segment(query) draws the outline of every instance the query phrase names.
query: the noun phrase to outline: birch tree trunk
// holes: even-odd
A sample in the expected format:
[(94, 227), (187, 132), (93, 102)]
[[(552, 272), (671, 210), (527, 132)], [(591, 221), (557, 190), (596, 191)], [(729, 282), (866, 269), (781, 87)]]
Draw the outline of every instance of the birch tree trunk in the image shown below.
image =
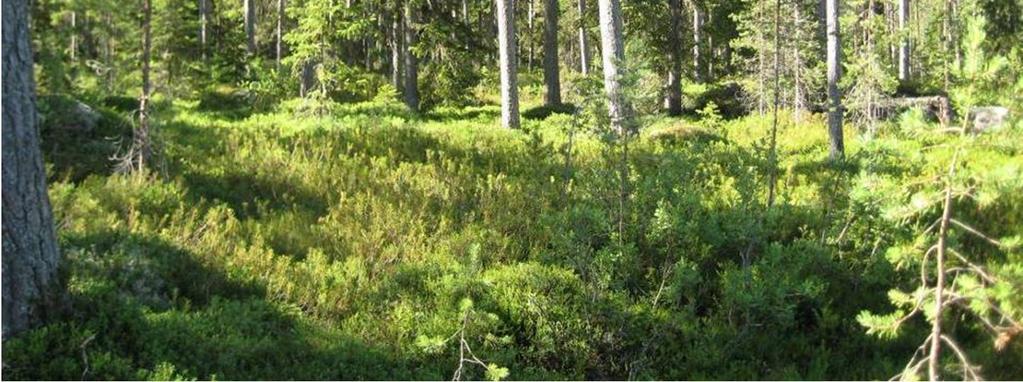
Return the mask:
[(682, 57), (681, 34), (682, 15), (681, 10), (681, 0), (668, 0), (669, 11), (670, 15), (670, 26), (667, 39), (669, 52), (669, 68), (665, 101), (665, 105), (668, 115), (675, 116), (680, 115), (682, 111), (681, 98), (681, 79)]
[(414, 25), (416, 21), (416, 13), (410, 1), (406, 1), (404, 11), (404, 43), (402, 47), (402, 54), (405, 62), (404, 69), (404, 99), (406, 104), (412, 111), (419, 111), (418, 78), (418, 64), (417, 57), (409, 51), (410, 47), (416, 46), (418, 38), (417, 31)]
[(560, 105), (562, 101), (560, 93), (560, 79), (558, 55), (558, 41), (559, 7), (558, 0), (545, 0), (544, 41), (544, 81), (546, 86), (545, 103), (548, 106)]
[(38, 139), (33, 70), (33, 58), (28, 20), (30, 9), (29, 0), (10, 0), (2, 2), (2, 65), (4, 69), (2, 107), (2, 271), (2, 338), (6, 339), (31, 327), (55, 307), (58, 293), (57, 270), (60, 257), (55, 238), (53, 219), (46, 186), (46, 176)]
[(627, 133), (626, 126), (628, 115), (628, 108), (620, 82), (624, 74), (620, 65), (624, 64), (624, 53), (621, 12), (621, 6), (619, 0), (598, 0), (599, 15), (602, 45), (602, 60), (604, 77), (605, 91), (608, 98), (608, 107), (611, 126), (618, 134), (623, 136)]
[(247, 53), (251, 56), (256, 53), (256, 46), (255, 27), (256, 17), (254, 0), (243, 0), (244, 16), (244, 25), (247, 41)]
[(402, 55), (404, 50), (403, 47), (404, 32), (402, 27), (403, 25), (401, 18), (400, 10), (395, 12), (391, 21), (390, 30), (391, 70), (391, 78), (392, 84), (397, 91), (401, 92), (404, 86), (403, 77), (403, 63), (404, 59)]
[(586, 0), (578, 0), (579, 24), (578, 28), (579, 46), (580, 65), (581, 73), (585, 76), (589, 74), (589, 65), (590, 59), (585, 27), (586, 4)]
[(514, 0), (496, 0), (497, 12), (501, 91), (502, 126), (506, 128), (515, 129), (519, 128), (520, 123), (519, 116), (519, 105), (517, 83), (517, 62), (516, 53)]
[(826, 0), (827, 42), (827, 77), (828, 111), (827, 121), (830, 141), (829, 157), (833, 160), (841, 160), (844, 156), (844, 148), (842, 124), (843, 110), (840, 91), (838, 85), (841, 75), (841, 53), (839, 19), (839, 5), (838, 0)]

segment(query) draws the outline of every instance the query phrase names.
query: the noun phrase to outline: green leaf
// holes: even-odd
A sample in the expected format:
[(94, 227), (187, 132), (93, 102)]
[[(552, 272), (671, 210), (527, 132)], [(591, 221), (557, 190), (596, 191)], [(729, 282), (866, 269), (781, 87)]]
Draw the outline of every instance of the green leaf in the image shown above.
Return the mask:
[(504, 379), (508, 377), (510, 373), (508, 368), (500, 367), (497, 365), (492, 363), (487, 365), (485, 375), (488, 380), (493, 381), (499, 381)]

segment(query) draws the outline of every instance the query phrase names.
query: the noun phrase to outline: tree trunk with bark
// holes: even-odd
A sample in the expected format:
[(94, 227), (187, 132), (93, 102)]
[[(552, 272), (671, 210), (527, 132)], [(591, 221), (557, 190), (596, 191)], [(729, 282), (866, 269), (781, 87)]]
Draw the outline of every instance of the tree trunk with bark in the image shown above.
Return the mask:
[(413, 111), (419, 111), (418, 76), (418, 59), (410, 50), (411, 47), (416, 45), (418, 40), (417, 31), (415, 27), (416, 17), (416, 11), (410, 1), (406, 1), (404, 8), (403, 26), (404, 38), (404, 43), (402, 46), (402, 55), (405, 61), (404, 70), (404, 100), (407, 106)]
[(844, 143), (842, 126), (843, 110), (840, 91), (838, 85), (841, 75), (841, 53), (839, 19), (839, 5), (838, 0), (826, 0), (827, 42), (827, 82), (828, 104), (828, 115), (827, 120), (830, 142), (829, 157), (833, 160), (841, 160), (844, 156)]
[(519, 104), (517, 84), (517, 68), (514, 0), (495, 0), (497, 5), (497, 11), (501, 89), (502, 127), (516, 129), (520, 126), (519, 111)]
[(669, 11), (670, 15), (670, 27), (668, 32), (669, 68), (665, 101), (665, 105), (668, 115), (675, 116), (681, 115), (682, 111), (682, 107), (681, 103), (682, 97), (681, 88), (682, 58), (681, 27), (682, 23), (681, 0), (668, 0)]
[(202, 59), (204, 62), (208, 61), (207, 43), (208, 43), (207, 37), (208, 33), (209, 11), (209, 0), (198, 0), (199, 22), (199, 40)]
[(794, 83), (793, 90), (793, 114), (795, 122), (801, 122), (803, 109), (805, 108), (804, 101), (802, 77), (803, 65), (799, 42), (801, 42), (802, 34), (801, 26), (802, 22), (800, 8), (800, 4), (794, 4), (793, 9), (794, 39), (792, 51), (793, 53), (793, 79)]
[(2, 2), (3, 107), (2, 124), (2, 302), (2, 338), (6, 339), (32, 327), (57, 307), (59, 288), (57, 273), (60, 257), (54, 233), (54, 224), (46, 186), (46, 176), (39, 146), (30, 32), (28, 22), (30, 8), (28, 0), (10, 0)]
[(590, 51), (589, 50), (586, 34), (585, 24), (586, 6), (586, 0), (578, 0), (579, 24), (578, 29), (580, 65), (581, 73), (585, 76), (589, 74)]
[(251, 56), (255, 55), (256, 51), (256, 38), (255, 34), (256, 12), (254, 0), (243, 0), (244, 26), (247, 44), (247, 54)]
[(621, 136), (632, 132), (626, 130), (628, 115), (628, 107), (621, 85), (621, 80), (624, 74), (622, 67), (625, 58), (622, 38), (623, 34), (621, 12), (621, 6), (619, 0), (598, 0), (599, 15), (602, 45), (602, 59), (605, 89), (608, 100), (609, 115), (612, 128)]
[(286, 5), (285, 0), (277, 0), (277, 22), (276, 29), (275, 64), (278, 70), (280, 69), (281, 63), (284, 53), (284, 41), (283, 41), (285, 17), (285, 9)]
[(558, 58), (558, 39), (559, 7), (558, 0), (545, 0), (544, 28), (544, 81), (546, 86), (545, 103), (548, 106), (553, 106), (561, 104), (559, 63)]
[(909, 0), (898, 0), (898, 28), (900, 36), (899, 57), (899, 68), (898, 77), (901, 82), (909, 81), (909, 69), (910, 65), (909, 50), (909, 42), (906, 35), (908, 31), (907, 26), (909, 15)]
[(534, 48), (534, 43), (535, 39), (533, 34), (535, 29), (534, 30), (535, 13), (534, 0), (529, 0), (527, 16), (526, 45), (527, 53), (526, 51), (527, 71), (531, 72), (533, 68)]
[(391, 72), (391, 81), (396, 91), (400, 92), (404, 89), (403, 74), (404, 59), (402, 55), (404, 50), (403, 47), (404, 32), (402, 28), (403, 24), (400, 10), (395, 12), (391, 21), (390, 30)]
[(701, 72), (701, 57), (700, 53), (702, 20), (699, 8), (694, 0), (691, 3), (693, 20), (692, 18), (693, 41), (694, 43), (692, 48), (693, 70), (693, 77), (695, 81), (700, 82), (702, 77)]

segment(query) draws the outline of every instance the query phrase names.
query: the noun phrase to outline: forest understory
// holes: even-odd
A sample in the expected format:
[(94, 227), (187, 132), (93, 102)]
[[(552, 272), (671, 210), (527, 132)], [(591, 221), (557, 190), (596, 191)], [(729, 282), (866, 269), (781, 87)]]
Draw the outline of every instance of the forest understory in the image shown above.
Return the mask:
[[(836, 164), (827, 159), (827, 136), (820, 115), (807, 115), (797, 124), (784, 112), (778, 126), (777, 203), (764, 206), (769, 172), (763, 146), (770, 116), (724, 119), (710, 110), (698, 117), (648, 117), (626, 153), (584, 128), (583, 112), (524, 119), (521, 131), (499, 129), (497, 106), (447, 107), (415, 116), (396, 101), (381, 100), (345, 105), (294, 100), (269, 113), (227, 108), (230, 91), (198, 101), (157, 102), (159, 163), (151, 173), (115, 175), (109, 160), (132, 132), (115, 96), (98, 102), (102, 117), (93, 131), (71, 131), (43, 123), (42, 138), (69, 299), (65, 317), (4, 344), (4, 376), (13, 379), (447, 379), (465, 362), (462, 378), (563, 379), (885, 379), (900, 372), (930, 328), (921, 316), (905, 322), (897, 335), (868, 335), (871, 317), (908, 310), (889, 301), (889, 290), (913, 290), (926, 240), (918, 236), (941, 215), (941, 183), (954, 156), (959, 168), (956, 187), (969, 187), (970, 195), (955, 198), (955, 218), (1001, 241), (1005, 250), (961, 229), (950, 237), (962, 253), (998, 272), (1000, 281), (963, 290), (1001, 301), (1018, 302), (1023, 135), (1018, 127), (980, 135), (948, 134), (918, 111), (908, 111), (867, 139), (849, 130), (846, 161)], [(1016, 379), (1023, 373), (1018, 340), (996, 350), (982, 326), (965, 319), (949, 331), (990, 379)], [(622, 157), (629, 172), (622, 183)]]
[(1023, 379), (1023, 10), (1023, 0), (599, 0), (345, 0), (3, 0), (3, 380), (1016, 380)]

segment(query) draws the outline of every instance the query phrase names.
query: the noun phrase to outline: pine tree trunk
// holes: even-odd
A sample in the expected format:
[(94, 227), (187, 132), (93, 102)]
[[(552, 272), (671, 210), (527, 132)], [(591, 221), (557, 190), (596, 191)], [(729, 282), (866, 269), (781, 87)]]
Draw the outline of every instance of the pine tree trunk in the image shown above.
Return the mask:
[(315, 86), (316, 78), (315, 68), (316, 64), (314, 60), (308, 58), (302, 65), (300, 77), (300, 87), (299, 91), (300, 97), (305, 97), (309, 96)]
[(417, 44), (418, 39), (417, 30), (415, 29), (416, 17), (416, 12), (410, 1), (406, 1), (404, 8), (404, 24), (403, 28), (404, 36), (404, 43), (402, 46), (402, 55), (405, 61), (404, 70), (404, 99), (406, 104), (410, 110), (418, 112), (419, 108), (418, 79), (418, 58), (408, 50)]
[(579, 52), (581, 73), (585, 76), (589, 74), (589, 65), (590, 59), (585, 27), (586, 5), (586, 0), (578, 0), (579, 24), (578, 30), (579, 42)]
[(844, 156), (844, 148), (842, 124), (843, 110), (840, 91), (838, 85), (841, 75), (841, 53), (839, 19), (839, 5), (838, 0), (826, 0), (827, 42), (827, 77), (828, 111), (827, 121), (830, 141), (829, 157), (833, 160), (841, 160)]
[(909, 50), (909, 43), (906, 34), (908, 32), (907, 25), (909, 17), (909, 0), (898, 0), (898, 27), (900, 35), (899, 60), (899, 68), (898, 77), (901, 82), (909, 81), (909, 69), (910, 65)]
[(670, 26), (667, 37), (669, 54), (669, 68), (665, 101), (665, 105), (668, 115), (677, 116), (682, 113), (681, 96), (682, 47), (681, 44), (681, 27), (682, 23), (681, 0), (668, 0), (668, 4), (670, 17)]
[(28, 22), (30, 8), (28, 0), (10, 0), (2, 2), (3, 109), (2, 124), (2, 315), (2, 338), (6, 339), (35, 325), (55, 308), (59, 289), (57, 274), (60, 257), (54, 234), (54, 224), (46, 187), (46, 176), (39, 146), (30, 33)]
[(602, 47), (602, 59), (605, 89), (608, 100), (609, 115), (612, 129), (622, 136), (632, 132), (625, 130), (628, 116), (628, 106), (623, 93), (620, 82), (624, 74), (621, 67), (624, 63), (624, 48), (622, 39), (623, 33), (622, 29), (621, 8), (619, 0), (598, 0), (599, 13)]
[(121, 166), (121, 171), (132, 172), (141, 172), (149, 162), (152, 153), (151, 148), (149, 113), (149, 101), (151, 90), (150, 74), (151, 70), (151, 53), (152, 41), (151, 34), (152, 0), (142, 0), (142, 20), (141, 24), (142, 34), (141, 54), (140, 61), (142, 80), (139, 101), (139, 123), (133, 131), (133, 144), (125, 161)]
[(517, 65), (516, 52), (514, 0), (495, 0), (497, 5), (497, 11), (501, 89), (502, 127), (514, 129), (519, 128), (519, 104), (517, 84)]
[(244, 26), (247, 42), (247, 52), (249, 56), (255, 55), (256, 51), (255, 23), (256, 21), (256, 12), (254, 0), (243, 0), (244, 22)]
[(546, 106), (553, 106), (561, 104), (559, 63), (558, 58), (558, 41), (559, 7), (558, 0), (545, 0), (544, 41), (544, 81), (546, 85), (545, 102)]

